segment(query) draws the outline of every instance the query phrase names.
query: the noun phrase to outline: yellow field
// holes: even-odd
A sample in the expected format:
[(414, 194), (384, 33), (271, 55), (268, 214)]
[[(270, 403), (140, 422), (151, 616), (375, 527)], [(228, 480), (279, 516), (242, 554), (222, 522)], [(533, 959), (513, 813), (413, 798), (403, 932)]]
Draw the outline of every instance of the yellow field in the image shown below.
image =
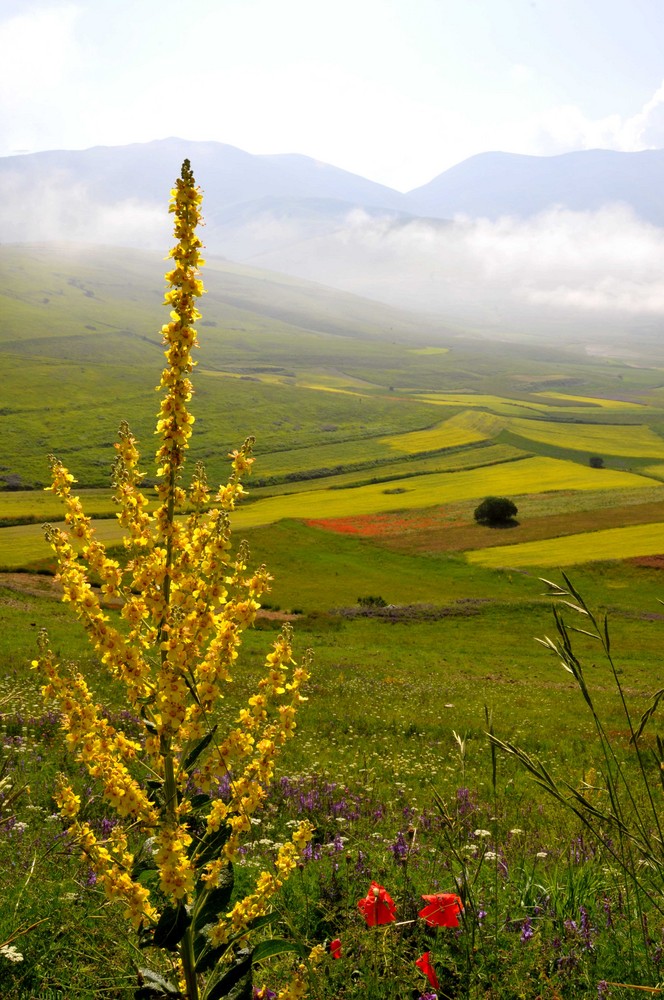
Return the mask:
[(655, 478), (659, 478), (664, 480), (664, 464), (653, 464), (645, 467), (641, 470), (644, 475), (652, 476)]
[(590, 397), (573, 395), (552, 391), (544, 391), (533, 394), (539, 397), (546, 399), (557, 399), (563, 401), (568, 401), (582, 405), (593, 406), (610, 409), (636, 409), (643, 406), (643, 404), (632, 402), (610, 399), (599, 397)]
[[(491, 410), (504, 416), (527, 416), (531, 413), (546, 413), (554, 409), (551, 405), (532, 401), (524, 402), (494, 395), (466, 393), (428, 393), (424, 394), (418, 394), (413, 397), (419, 401), (442, 406), (452, 406), (477, 407)], [(557, 413), (559, 408), (554, 408)]]
[[(631, 473), (608, 470), (595, 470), (573, 462), (536, 456), (503, 464), (448, 473), (435, 473), (343, 490), (322, 489), (265, 498), (248, 504), (232, 515), (233, 527), (238, 530), (268, 524), (287, 518), (314, 519), (366, 514), (415, 508), (419, 509), (448, 502), (473, 501), (492, 494), (515, 496), (559, 490), (602, 490), (641, 488), (653, 481)], [(0, 567), (13, 568), (48, 555), (40, 525), (0, 529)], [(119, 526), (113, 519), (94, 522), (99, 536), (105, 542), (117, 543), (121, 538)]]
[[(454, 417), (430, 428), (382, 438), (379, 443), (386, 445), (397, 451), (407, 454), (461, 446), (484, 440), (489, 436), (477, 427), (473, 427), (469, 421), (460, 421)], [(466, 414), (460, 414), (461, 418)]]
[[(9, 519), (29, 515), (39, 519), (40, 523), (47, 520), (62, 518), (63, 512), (62, 501), (50, 491), (42, 490), (29, 491), (31, 492), (11, 491), (0, 491), (0, 517)], [(113, 513), (118, 509), (112, 500), (113, 489), (109, 488), (97, 488), (80, 491), (88, 516)], [(151, 504), (149, 509), (156, 507), (156, 499)]]
[[(344, 381), (330, 378), (328, 383), (318, 382), (310, 382), (308, 376), (297, 378), (282, 372), (272, 373), (261, 372), (250, 375), (250, 380), (271, 385), (281, 385), (285, 384), (313, 390), (357, 396), (366, 395), (366, 390), (370, 383), (365, 382), (361, 383), (357, 380), (350, 378)], [(248, 376), (237, 373), (233, 373), (202, 370), (200, 375), (215, 378), (228, 378), (238, 380), (246, 380)]]
[[(42, 525), (27, 525), (0, 529), (0, 568), (7, 569), (20, 568), (32, 562), (53, 557), (52, 550), (45, 540)], [(121, 541), (122, 529), (115, 519), (93, 520), (97, 538), (107, 544), (117, 544)]]
[(430, 347), (416, 348), (410, 348), (408, 352), (417, 355), (439, 355), (449, 353), (449, 348), (445, 347), (428, 346)]
[(511, 463), (449, 473), (435, 473), (379, 484), (374, 484), (347, 490), (317, 490), (292, 496), (271, 497), (248, 505), (233, 515), (233, 522), (238, 528), (258, 526), (287, 518), (323, 518), (365, 514), (413, 508), (422, 508), (444, 503), (478, 499), (491, 494), (508, 494), (512, 496), (558, 490), (589, 490), (623, 488), (641, 488), (652, 483), (638, 475), (610, 470), (594, 470), (573, 462), (536, 456)]
[(553, 567), (658, 554), (664, 553), (664, 522), (582, 533), (558, 538), (522, 543), (510, 546), (499, 546), (466, 553), (466, 559), (471, 563), (490, 568)]
[(537, 421), (514, 418), (509, 421), (509, 429), (523, 437), (533, 441), (581, 451), (595, 452), (601, 455), (608, 455), (639, 458), (652, 458), (664, 460), (664, 440), (646, 425), (619, 426), (606, 424), (577, 424), (548, 421)]

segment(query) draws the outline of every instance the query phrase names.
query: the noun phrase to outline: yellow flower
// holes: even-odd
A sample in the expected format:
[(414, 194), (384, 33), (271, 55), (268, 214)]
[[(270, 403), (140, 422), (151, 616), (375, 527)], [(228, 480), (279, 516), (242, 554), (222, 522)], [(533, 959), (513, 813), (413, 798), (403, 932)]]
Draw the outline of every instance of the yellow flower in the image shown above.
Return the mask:
[[(160, 382), (162, 393), (157, 420), (157, 508), (152, 514), (147, 497), (140, 491), (139, 448), (126, 422), (120, 426), (112, 478), (118, 521), (124, 530), (125, 559), (111, 559), (73, 490), (74, 477), (58, 459), (52, 459), (52, 491), (62, 499), (66, 531), (47, 525), (46, 538), (56, 553), (64, 598), (82, 623), (105, 676), (123, 687), (121, 698), (145, 727), (136, 739), (111, 722), (79, 672), (61, 667), (42, 638), (37, 666), (44, 695), (60, 710), (65, 746), (84, 767), (119, 820), (106, 840), (98, 840), (90, 826), (80, 820), (81, 799), (63, 778), (54, 795), (71, 834), (95, 869), (109, 899), (118, 901), (135, 929), (158, 921), (160, 916), (146, 887), (133, 880), (134, 858), (127, 844), (147, 840), (160, 877), (160, 899), (191, 907), (197, 894), (221, 885), (229, 864), (252, 831), (252, 815), (263, 806), (281, 748), (293, 734), (302, 687), (309, 675), (307, 657), (299, 666), (293, 661), (291, 628), (285, 627), (266, 657), (264, 676), (229, 728), (218, 733), (193, 761), (191, 749), (210, 733), (226, 685), (232, 680), (243, 631), (252, 625), (271, 578), (265, 567), (250, 569), (249, 549), (242, 542), (233, 553), (229, 513), (244, 494), (241, 478), (251, 472), (253, 437), (231, 453), (231, 473), (214, 497), (215, 509), (208, 510), (212, 494), (203, 469), (198, 465), (186, 490), (182, 472), (194, 424), (191, 375), (195, 366), (197, 300), (204, 290), (199, 277), (202, 245), (194, 230), (200, 221), (201, 196), (186, 160), (170, 201), (177, 244), (171, 251), (165, 298), (171, 317), (162, 327), (165, 361)], [(312, 835), (311, 825), (304, 822), (279, 850), (273, 870), (260, 873), (255, 884), (212, 928), (211, 941), (220, 945), (235, 934), (243, 941), (253, 920), (267, 912)], [(194, 820), (193, 789), (214, 792), (224, 780), (230, 788), (223, 800), (213, 794), (206, 820)], [(175, 972), (183, 983), (192, 982), (191, 949), (184, 946)], [(288, 996), (304, 996), (304, 974), (298, 969)], [(227, 840), (212, 859), (207, 847), (222, 829)], [(119, 604), (119, 617), (110, 616), (101, 603), (110, 596)]]

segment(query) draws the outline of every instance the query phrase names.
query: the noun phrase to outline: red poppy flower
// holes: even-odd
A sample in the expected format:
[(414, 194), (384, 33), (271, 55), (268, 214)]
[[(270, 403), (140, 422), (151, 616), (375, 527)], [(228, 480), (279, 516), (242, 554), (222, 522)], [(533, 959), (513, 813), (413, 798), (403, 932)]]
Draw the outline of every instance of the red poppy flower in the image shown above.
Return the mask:
[(458, 916), (463, 910), (462, 901), (458, 895), (450, 893), (438, 893), (430, 895), (423, 895), (422, 898), (429, 904), (419, 911), (419, 916), (423, 918), (429, 926), (457, 927), (459, 923)]
[(337, 938), (330, 942), (329, 947), (330, 954), (333, 959), (340, 959), (342, 954), (342, 949), (341, 940)]
[(439, 990), (439, 983), (434, 969), (430, 960), (430, 952), (425, 952), (415, 963), (427, 978), (429, 983), (435, 990)]
[(371, 927), (390, 923), (395, 920), (396, 908), (392, 899), (384, 887), (375, 882), (372, 882), (366, 897), (358, 901), (358, 908), (362, 913), (368, 926)]

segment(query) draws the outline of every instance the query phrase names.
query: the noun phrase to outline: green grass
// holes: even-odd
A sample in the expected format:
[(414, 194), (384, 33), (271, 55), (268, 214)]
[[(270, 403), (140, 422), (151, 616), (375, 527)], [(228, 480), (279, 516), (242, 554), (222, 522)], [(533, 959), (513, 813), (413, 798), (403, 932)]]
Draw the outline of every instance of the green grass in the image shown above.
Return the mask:
[[(211, 481), (225, 477), (226, 452), (250, 432), (259, 434), (257, 476), (287, 477), (343, 467), (326, 479), (264, 486), (231, 518), (238, 537), (247, 536), (254, 564), (265, 561), (275, 578), (268, 604), (296, 613), (296, 655), (313, 646), (316, 660), (296, 738), (283, 755), (278, 775), (320, 796), (312, 812), (322, 864), (305, 864), (279, 899), (278, 932), (315, 941), (342, 934), (346, 962), (325, 965), (314, 992), (323, 1000), (395, 1000), (424, 988), (413, 967), (414, 956), (431, 946), (448, 994), (486, 1000), (595, 995), (601, 978), (650, 987), (661, 979), (642, 937), (641, 905), (654, 935), (659, 919), (644, 897), (631, 897), (601, 838), (583, 838), (576, 820), (555, 810), (509, 757), (493, 761), (486, 737), (488, 708), (497, 735), (540, 757), (552, 775), (576, 788), (606, 767), (572, 676), (535, 639), (553, 630), (542, 560), (512, 572), (471, 561), (491, 554), (496, 533), (472, 524), (473, 505), (488, 492), (517, 496), (525, 530), (554, 533), (587, 519), (653, 517), (662, 487), (640, 475), (588, 468), (584, 448), (619, 441), (619, 455), (656, 465), (661, 372), (560, 353), (542, 345), (473, 344), (394, 310), (224, 262), (209, 263), (194, 407), (197, 418), (191, 459), (206, 458)], [(32, 483), (47, 481), (46, 453), (57, 451), (83, 484), (107, 484), (117, 422), (128, 416), (142, 443), (148, 476), (156, 397), (163, 262), (155, 257), (116, 251), (1, 247), (4, 274), (0, 339), (6, 387), (0, 419), (5, 474)], [(0, 994), (10, 1000), (51, 992), (80, 1000), (107, 995), (126, 1000), (134, 994), (132, 962), (142, 961), (87, 870), (63, 843), (52, 797), (56, 773), (65, 770), (80, 786), (86, 817), (99, 824), (106, 816), (101, 800), (67, 757), (57, 719), (45, 715), (31, 662), (40, 625), (47, 627), (58, 658), (77, 663), (108, 712), (124, 712), (124, 699), (86, 646), (82, 625), (48, 593), (47, 579), (0, 578), (0, 766), (29, 786), (12, 825), (0, 829), (0, 867), (3, 877), (0, 941), (34, 923), (20, 941), (25, 963), (0, 963)], [(634, 719), (648, 708), (662, 658), (659, 571), (634, 564), (589, 562), (575, 570), (575, 581), (601, 613), (609, 611), (618, 672)], [(579, 633), (574, 639), (627, 775), (634, 775), (633, 750), (614, 679), (591, 637)], [(237, 872), (246, 885), (257, 867), (271, 866), (274, 845), (302, 813), (301, 799), (278, 784)], [(244, 639), (236, 674), (218, 713), (222, 731), (253, 691), (280, 621), (262, 617)], [(430, 935), (413, 925), (421, 892), (456, 889), (462, 884), (474, 933)], [(393, 889), (406, 929), (367, 937), (356, 903), (374, 877)], [(52, 564), (39, 522), (0, 528), (0, 567)], [(528, 543), (596, 559), (602, 536), (611, 537), (610, 553), (628, 554), (626, 539), (654, 538), (652, 523)], [(358, 518), (388, 514), (400, 547), (307, 524), (313, 518)], [(0, 493), (0, 519), (60, 517), (50, 493)], [(443, 530), (474, 533), (479, 550), (467, 558), (431, 543), (422, 523), (438, 516)], [(99, 537), (111, 545), (120, 539), (106, 488), (85, 494)], [(583, 905), (599, 932), (590, 951), (574, 933)], [(492, 439), (492, 444), (443, 450), (452, 430), (460, 441)], [(407, 866), (391, 850), (400, 835), (412, 844)], [(495, 861), (485, 861), (477, 829), (488, 829)], [(548, 424), (542, 417), (558, 419), (545, 441), (523, 435)], [(261, 975), (277, 987), (285, 968), (274, 962)], [(449, 825), (436, 813), (434, 788), (447, 803)], [(520, 940), (524, 920), (537, 920), (531, 944)], [(368, 596), (383, 598), (383, 612), (359, 605)], [(440, 424), (441, 404), (461, 411)], [(605, 901), (615, 910), (614, 927), (606, 929)], [(526, 543), (507, 547), (509, 556), (526, 551)], [(121, 725), (143, 727), (120, 713)]]
[[(342, 837), (340, 853), (324, 846), (322, 862), (304, 867), (279, 902), (282, 918), (308, 938), (342, 936), (345, 952), (364, 973), (359, 993), (345, 968), (333, 966), (317, 987), (321, 997), (397, 997), (414, 981), (407, 943), (389, 937), (390, 978), (375, 984), (363, 950), (370, 939), (357, 923), (356, 903), (373, 877), (390, 888), (403, 920), (422, 892), (454, 889), (458, 870), (433, 808), (432, 786), (442, 795), (453, 818), (453, 841), (468, 851), (477, 897), (492, 921), (500, 918), (502, 979), (492, 996), (510, 998), (532, 964), (546, 963), (546, 940), (564, 933), (564, 921), (578, 920), (580, 904), (590, 911), (598, 928), (607, 898), (617, 913), (611, 935), (595, 940), (602, 968), (581, 952), (574, 979), (549, 971), (566, 997), (583, 996), (609, 973), (619, 981), (649, 984), (640, 953), (624, 948), (615, 876), (602, 855), (570, 863), (580, 833), (572, 822), (554, 812), (509, 758), (498, 757), (494, 792), (484, 710), (490, 707), (495, 734), (539, 755), (553, 775), (579, 784), (597, 769), (592, 720), (580, 711), (580, 698), (569, 675), (534, 639), (551, 631), (550, 602), (535, 576), (501, 574), (454, 559), (373, 554), (368, 543), (315, 531), (295, 522), (251, 532), (251, 548), (278, 576), (271, 599), (302, 596), (312, 611), (295, 623), (297, 657), (310, 644), (315, 650), (315, 668), (296, 736), (281, 760), (279, 774), (318, 790), (328, 779), (339, 789), (312, 812), (321, 846)], [(87, 870), (74, 856), (52, 848), (48, 822), (55, 771), (68, 767), (55, 726), (40, 721), (40, 696), (30, 666), (38, 625), (46, 625), (59, 657), (78, 661), (101, 700), (112, 709), (122, 708), (113, 687), (86, 650), (80, 627), (65, 607), (51, 600), (0, 587), (4, 628), (0, 640), (0, 662), (5, 666), (0, 696), (7, 694), (0, 733), (21, 737), (21, 773), (32, 785), (17, 814), (25, 830), (0, 840), (0, 859), (9, 871), (0, 937), (14, 931), (13, 905), (26, 922), (46, 921), (20, 940), (24, 964), (0, 968), (0, 986), (8, 1000), (51, 988), (87, 1000), (106, 987), (120, 1000), (132, 996), (131, 951), (118, 914), (106, 906), (99, 888), (86, 886)], [(661, 647), (661, 624), (647, 615), (657, 592), (656, 573), (609, 567), (583, 570), (581, 585), (611, 600), (612, 640), (635, 717), (646, 708)], [(398, 620), (330, 614), (328, 597), (353, 604), (352, 587), (399, 601), (433, 598), (442, 614), (428, 621), (416, 612)], [(258, 678), (276, 623), (261, 620), (245, 637), (235, 684), (229, 687), (219, 721), (230, 721)], [(273, 842), (284, 837), (284, 823), (299, 817), (297, 800), (283, 801), (277, 788), (237, 874), (248, 878), (254, 864), (269, 864)], [(609, 672), (600, 664), (592, 670), (593, 698), (620, 743), (624, 722)], [(486, 829), (508, 865), (495, 894), (491, 864), (477, 865), (476, 828)], [(396, 864), (390, 848), (414, 821), (417, 850), (406, 873)], [(544, 912), (535, 926), (538, 934), (527, 952), (518, 939), (524, 919), (547, 893), (554, 913)], [(415, 954), (431, 947), (439, 972), (447, 967), (446, 934), (423, 940)], [(480, 937), (473, 961), (475, 973), (490, 968), (491, 937)], [(457, 810), (461, 788), (474, 804), (466, 820)], [(579, 654), (596, 662), (596, 647), (581, 635)], [(274, 984), (280, 966), (266, 966), (262, 981)], [(103, 816), (94, 797), (84, 807), (91, 818)], [(486, 992), (477, 984), (473, 999)]]

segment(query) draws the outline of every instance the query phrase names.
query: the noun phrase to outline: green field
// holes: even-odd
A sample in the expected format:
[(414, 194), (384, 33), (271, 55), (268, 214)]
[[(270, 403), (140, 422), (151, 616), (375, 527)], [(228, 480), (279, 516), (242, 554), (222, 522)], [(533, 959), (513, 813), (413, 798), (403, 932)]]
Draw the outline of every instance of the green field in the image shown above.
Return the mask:
[[(274, 579), (254, 628), (245, 633), (233, 681), (214, 717), (223, 732), (247, 703), (284, 618), (293, 618), (296, 659), (312, 646), (316, 657), (295, 740), (284, 751), (262, 815), (236, 867), (237, 885), (250, 886), (257, 870), (273, 868), (275, 847), (305, 814), (317, 828), (314, 849), (277, 899), (277, 934), (314, 944), (342, 937), (344, 962), (325, 961), (313, 994), (322, 1000), (398, 1000), (421, 993), (413, 959), (431, 947), (444, 985), (438, 994), (475, 1000), (598, 996), (606, 981), (654, 991), (661, 989), (661, 838), (642, 848), (660, 801), (655, 713), (640, 743), (647, 764), (638, 769), (631, 729), (650, 708), (661, 677), (661, 555), (664, 551), (661, 359), (637, 366), (543, 345), (479, 342), (425, 319), (279, 276), (213, 260), (206, 269), (190, 460), (205, 459), (211, 482), (225, 480), (228, 450), (252, 433), (258, 437), (251, 495), (231, 517), (235, 543), (248, 539), (251, 566), (265, 563)], [(6, 821), (0, 794), (1, 942), (20, 942), (24, 962), (0, 961), (0, 995), (10, 1000), (48, 996), (133, 998), (136, 963), (159, 960), (139, 953), (89, 869), (66, 844), (52, 798), (57, 773), (65, 771), (80, 790), (85, 819), (101, 832), (109, 820), (103, 800), (65, 750), (59, 716), (45, 707), (31, 663), (40, 626), (46, 626), (58, 659), (78, 664), (112, 723), (142, 741), (146, 729), (87, 644), (82, 626), (60, 600), (40, 522), (63, 517), (58, 500), (40, 488), (48, 479), (47, 454), (56, 451), (72, 470), (99, 539), (113, 547), (122, 540), (108, 484), (117, 424), (126, 416), (142, 441), (146, 493), (154, 506), (152, 450), (160, 351), (162, 261), (146, 255), (93, 248), (3, 247), (0, 337), (6, 388), (0, 413), (0, 614), (0, 777), (30, 785)], [(601, 655), (604, 632), (564, 603), (589, 686), (585, 693), (535, 637), (554, 634), (548, 578), (563, 583), (555, 567), (574, 564), (574, 584), (602, 618), (608, 612), (614, 661)], [(511, 755), (491, 752), (486, 729), (539, 758), (560, 787), (592, 796), (593, 809), (621, 810), (623, 826), (589, 830), (539, 789)], [(466, 917), (455, 935), (417, 925), (418, 899), (431, 890), (463, 892)], [(356, 908), (372, 878), (387, 886), (398, 901), (399, 923), (369, 937)], [(518, 523), (500, 530), (474, 523), (473, 510), (489, 494), (509, 495), (518, 503)], [(287, 964), (281, 959), (263, 965), (260, 983), (280, 988)], [(615, 770), (628, 786), (610, 797), (603, 783)], [(589, 455), (605, 458), (605, 468), (590, 468)], [(116, 607), (105, 611), (122, 628)]]

